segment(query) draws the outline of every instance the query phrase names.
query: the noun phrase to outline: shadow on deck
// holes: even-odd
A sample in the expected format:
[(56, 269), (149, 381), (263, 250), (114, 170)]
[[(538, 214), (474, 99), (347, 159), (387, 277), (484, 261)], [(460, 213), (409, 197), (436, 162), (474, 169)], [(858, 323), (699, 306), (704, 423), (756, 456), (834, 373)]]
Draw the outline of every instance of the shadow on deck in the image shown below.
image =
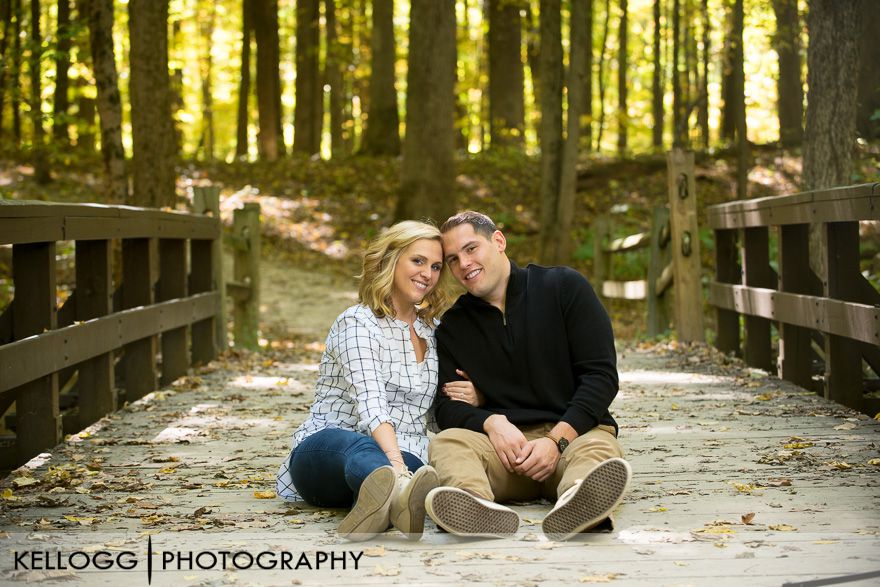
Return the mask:
[[(613, 408), (634, 473), (633, 489), (617, 512), (617, 529), (562, 543), (547, 541), (539, 527), (549, 503), (519, 505), (522, 525), (514, 540), (463, 540), (437, 531), (429, 520), (423, 540), (410, 543), (394, 530), (371, 542), (355, 544), (338, 539), (334, 530), (344, 514), (274, 499), (274, 474), (287, 449), (291, 431), (306, 415), (316, 374), (316, 362), (274, 362), (255, 355), (233, 363), (219, 362), (108, 417), (10, 475), (2, 483), (0, 578), (4, 584), (43, 581), (89, 584), (229, 585), (234, 584), (475, 584), (558, 585), (604, 583), (623, 585), (780, 585), (880, 570), (880, 423), (740, 364), (724, 364), (705, 347), (663, 353), (628, 349), (621, 352), (621, 392)], [(877, 584), (877, 577), (848, 585)]]

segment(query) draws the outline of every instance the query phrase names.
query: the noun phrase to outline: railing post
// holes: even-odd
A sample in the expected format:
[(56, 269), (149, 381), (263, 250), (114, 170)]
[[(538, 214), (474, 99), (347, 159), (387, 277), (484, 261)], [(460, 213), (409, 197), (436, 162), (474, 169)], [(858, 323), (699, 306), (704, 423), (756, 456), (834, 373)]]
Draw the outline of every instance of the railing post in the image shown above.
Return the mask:
[[(122, 245), (123, 266), (122, 307), (126, 309), (153, 304), (154, 297), (153, 290), (151, 238), (139, 238), (137, 239), (124, 239)], [(126, 401), (132, 402), (157, 389), (156, 368), (156, 336), (150, 336), (126, 345), (122, 362), (125, 382)]]
[[(38, 243), (13, 245), (13, 277), (16, 301), (13, 313), (13, 338), (19, 340), (57, 327), (56, 305), (55, 242)], [(58, 376), (54, 373), (21, 386), (14, 391), (16, 399), (16, 424), (17, 460), (23, 463), (46, 449), (55, 445), (61, 440), (61, 420), (59, 409)]]
[(591, 283), (599, 297), (604, 299), (603, 288), (604, 282), (609, 278), (611, 259), (610, 253), (606, 252), (606, 248), (611, 230), (611, 222), (608, 216), (603, 215), (596, 218), (593, 223), (594, 254), (593, 261), (593, 273)]
[(261, 242), (260, 235), (260, 205), (256, 203), (246, 203), (242, 209), (235, 210), (233, 227), (235, 248), (234, 259), (234, 279), (237, 286), (234, 290), (234, 310), (233, 314), (235, 346), (254, 350), (258, 349), (259, 309), (259, 267)]
[[(812, 288), (810, 282), (811, 270), (809, 264), (809, 255), (804, 253), (809, 250), (809, 225), (805, 224), (780, 225), (779, 250), (779, 290), (784, 292), (815, 295), (819, 293)], [(794, 383), (806, 389), (815, 389), (812, 380), (812, 358), (811, 335), (809, 329), (780, 322), (779, 331), (778, 376)]]
[[(157, 301), (164, 301), (186, 297), (186, 241), (182, 239), (159, 239), (159, 256), (160, 276), (157, 289)], [(160, 383), (164, 386), (169, 384), (179, 377), (185, 374), (189, 364), (187, 348), (187, 329), (186, 326), (165, 331), (161, 334), (162, 366)]]
[[(858, 222), (835, 222), (821, 224), (821, 256), (825, 261), (825, 275), (819, 276), (823, 283), (823, 295), (828, 298), (851, 301), (857, 299), (859, 271), (859, 241)], [(825, 333), (825, 397), (860, 411), (864, 395), (861, 364), (861, 354), (858, 342), (856, 340)]]
[[(226, 291), (223, 266), (223, 240), (221, 231), (221, 235), (211, 242), (211, 286), (207, 289), (219, 292), (220, 296), (220, 306), (214, 322), (214, 343), (217, 351), (222, 351), (228, 348), (227, 323)], [(206, 186), (204, 187), (195, 187), (193, 205), (195, 212), (201, 214), (209, 213), (220, 222), (220, 188), (216, 186)]]
[[(77, 321), (85, 321), (112, 313), (111, 257), (109, 240), (96, 240), (92, 241), (76, 241), (75, 259), (76, 285), (75, 313)], [(105, 353), (78, 365), (79, 411), (78, 428), (82, 429), (116, 409), (117, 405), (114, 387), (114, 370), (112, 353)]]
[[(741, 272), (737, 252), (737, 237), (738, 231), (734, 229), (715, 229), (716, 259), (716, 281), (720, 283), (736, 284), (741, 283)], [(715, 345), (720, 351), (741, 356), (739, 314), (734, 311), (716, 307), (717, 336)]]
[(658, 294), (658, 281), (664, 269), (670, 262), (670, 250), (668, 246), (669, 234), (669, 209), (665, 206), (653, 207), (650, 237), (650, 253), (647, 277), (647, 335), (654, 338), (669, 329), (668, 304), (669, 296), (665, 295), (665, 291)]
[[(767, 227), (752, 227), (743, 229), (743, 283), (748, 286), (766, 288), (775, 288), (772, 270), (769, 264), (769, 231)], [(772, 369), (771, 333), (771, 325), (768, 319), (755, 316), (745, 315), (745, 360), (748, 365), (769, 371)]]
[(675, 148), (667, 154), (668, 174), (668, 187), (672, 238), (671, 242), (674, 276), (675, 299), (674, 304), (675, 325), (678, 339), (682, 341), (706, 341), (703, 325), (700, 254), (700, 244), (696, 211), (696, 195), (694, 171), (694, 155)]

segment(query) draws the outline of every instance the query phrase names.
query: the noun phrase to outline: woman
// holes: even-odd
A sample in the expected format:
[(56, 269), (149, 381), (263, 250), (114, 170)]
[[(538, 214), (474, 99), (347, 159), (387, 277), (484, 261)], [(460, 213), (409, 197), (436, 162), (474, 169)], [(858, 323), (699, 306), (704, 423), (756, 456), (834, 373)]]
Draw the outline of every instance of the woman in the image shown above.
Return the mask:
[(320, 365), (315, 397), (308, 419), (294, 432), (291, 452), (278, 471), (277, 494), (286, 499), (301, 499), (320, 507), (350, 507), (351, 511), (339, 525), (338, 535), (353, 540), (364, 540), (386, 530), (390, 523), (414, 540), (420, 537), (424, 527), (424, 498), (438, 483), (437, 474), (427, 463), (427, 418), (437, 385), (437, 358), (434, 335), (435, 319), (445, 309), (447, 298), (446, 288), (440, 285), (443, 269), (441, 238), (437, 228), (420, 222), (407, 221), (395, 224), (368, 245), (359, 284), (359, 304), (348, 308), (337, 318), (329, 332)]

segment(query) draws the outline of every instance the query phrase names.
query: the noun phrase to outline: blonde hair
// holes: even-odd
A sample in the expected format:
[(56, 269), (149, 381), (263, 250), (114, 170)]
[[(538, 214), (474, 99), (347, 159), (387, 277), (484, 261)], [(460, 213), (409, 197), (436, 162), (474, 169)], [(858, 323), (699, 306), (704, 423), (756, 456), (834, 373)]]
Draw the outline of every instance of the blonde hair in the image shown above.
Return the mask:
[[(368, 244), (364, 255), (362, 273), (357, 276), (359, 280), (359, 302), (370, 308), (377, 317), (396, 316), (391, 299), (395, 268), (405, 249), (415, 242), (422, 239), (433, 240), (442, 243), (440, 231), (433, 225), (417, 221), (402, 221), (388, 228)], [(417, 309), (418, 316), (432, 325), (433, 319), (439, 317), (448, 307), (450, 299), (447, 271), (444, 264), (436, 286), (424, 299)]]

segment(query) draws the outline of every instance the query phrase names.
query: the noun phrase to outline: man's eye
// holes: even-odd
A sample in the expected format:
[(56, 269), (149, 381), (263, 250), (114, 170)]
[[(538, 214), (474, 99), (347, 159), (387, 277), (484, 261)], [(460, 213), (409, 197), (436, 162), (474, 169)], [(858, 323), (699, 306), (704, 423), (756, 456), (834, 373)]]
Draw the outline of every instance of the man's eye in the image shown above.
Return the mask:
[(434, 264), (433, 266), (432, 264), (432, 269), (436, 271), (440, 271), (442, 268), (442, 264)]

